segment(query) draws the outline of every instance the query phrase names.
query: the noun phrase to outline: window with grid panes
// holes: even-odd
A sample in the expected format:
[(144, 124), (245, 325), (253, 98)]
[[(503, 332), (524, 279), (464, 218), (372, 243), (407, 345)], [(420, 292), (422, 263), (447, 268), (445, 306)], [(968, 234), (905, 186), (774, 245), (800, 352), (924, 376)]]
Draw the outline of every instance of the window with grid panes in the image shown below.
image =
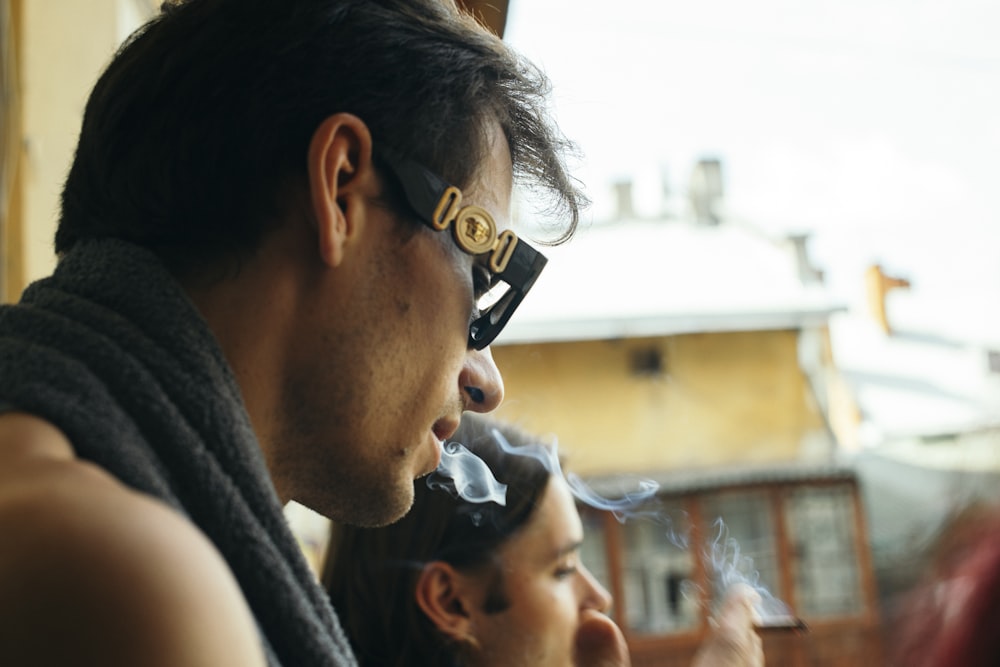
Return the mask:
[(706, 497), (701, 502), (704, 537), (706, 544), (706, 565), (712, 586), (713, 605), (721, 602), (728, 584), (739, 581), (762, 587), (771, 594), (781, 597), (775, 519), (770, 496), (767, 491), (732, 491)]
[(853, 496), (848, 485), (798, 488), (790, 492), (785, 503), (789, 538), (792, 547), (795, 596), (800, 614), (811, 617), (849, 614), (861, 610), (863, 599), (856, 555), (856, 541)]
[(623, 578), (625, 611), (628, 629), (635, 634), (673, 634), (694, 629), (700, 622), (700, 600), (694, 580), (695, 561), (691, 552), (678, 536), (690, 532), (682, 526), (638, 519), (624, 523), (622, 527), (625, 554)]

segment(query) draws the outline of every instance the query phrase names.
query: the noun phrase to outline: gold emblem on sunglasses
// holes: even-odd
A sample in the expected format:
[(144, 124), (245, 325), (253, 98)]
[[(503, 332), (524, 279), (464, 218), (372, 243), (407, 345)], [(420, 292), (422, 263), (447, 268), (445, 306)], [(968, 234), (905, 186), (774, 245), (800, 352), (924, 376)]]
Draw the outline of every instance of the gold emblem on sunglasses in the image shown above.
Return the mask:
[(468, 206), (461, 209), (455, 222), (454, 235), (459, 246), (468, 253), (478, 255), (492, 250), (495, 245), (497, 238), (495, 224), (488, 212), (477, 206)]
[(489, 212), (478, 206), (469, 206), (461, 207), (462, 195), (459, 189), (451, 185), (443, 193), (435, 209), (431, 225), (438, 231), (445, 230), (454, 223), (453, 234), (456, 242), (463, 251), (473, 255), (492, 253), (489, 262), (490, 271), (500, 273), (506, 269), (518, 242), (517, 236), (510, 230), (505, 230), (498, 237), (494, 220)]

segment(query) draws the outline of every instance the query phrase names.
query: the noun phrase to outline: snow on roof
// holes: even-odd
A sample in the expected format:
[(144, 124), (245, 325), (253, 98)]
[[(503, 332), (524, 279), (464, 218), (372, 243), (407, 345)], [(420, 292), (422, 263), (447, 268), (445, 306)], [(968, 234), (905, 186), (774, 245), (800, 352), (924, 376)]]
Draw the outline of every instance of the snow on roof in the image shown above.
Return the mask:
[(974, 343), (906, 330), (887, 335), (869, 318), (859, 314), (842, 314), (830, 320), (831, 338), (838, 367), (850, 387), (862, 413), (863, 444), (876, 445), (895, 439), (919, 437), (930, 438), (1000, 427), (1000, 375), (990, 369), (988, 350)]
[(538, 248), (549, 258), (549, 263), (496, 344), (602, 339), (703, 332), (797, 328), (825, 322), (831, 313), (841, 308), (820, 285), (803, 286), (794, 253), (782, 244), (734, 224), (706, 226), (673, 220), (658, 220), (598, 224), (579, 230), (574, 238), (562, 246)]

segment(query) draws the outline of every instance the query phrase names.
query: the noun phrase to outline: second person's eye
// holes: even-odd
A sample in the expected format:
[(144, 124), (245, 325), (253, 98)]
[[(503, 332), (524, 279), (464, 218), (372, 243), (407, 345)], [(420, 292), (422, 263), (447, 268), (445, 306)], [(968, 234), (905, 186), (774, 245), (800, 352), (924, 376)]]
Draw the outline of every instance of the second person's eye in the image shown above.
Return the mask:
[(567, 563), (558, 567), (555, 572), (556, 579), (564, 579), (573, 575), (578, 572), (578, 568), (576, 564)]

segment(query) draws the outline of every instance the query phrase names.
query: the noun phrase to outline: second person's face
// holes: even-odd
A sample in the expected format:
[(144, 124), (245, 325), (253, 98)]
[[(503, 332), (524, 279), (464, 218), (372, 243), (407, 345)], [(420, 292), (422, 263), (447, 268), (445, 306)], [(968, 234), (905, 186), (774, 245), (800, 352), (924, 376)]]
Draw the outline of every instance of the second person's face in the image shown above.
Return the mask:
[(540, 503), (526, 526), (503, 545), (498, 554), (503, 575), (504, 589), (509, 606), (503, 612), (488, 614), (479, 609), (474, 612), (473, 635), (478, 646), (469, 661), (477, 667), (495, 667), (509, 665), (540, 667), (573, 665), (574, 645), (585, 612), (591, 610), (606, 611), (610, 605), (610, 596), (581, 562), (579, 549), (583, 536), (582, 524), (569, 489), (561, 479), (553, 477), (548, 484)]

